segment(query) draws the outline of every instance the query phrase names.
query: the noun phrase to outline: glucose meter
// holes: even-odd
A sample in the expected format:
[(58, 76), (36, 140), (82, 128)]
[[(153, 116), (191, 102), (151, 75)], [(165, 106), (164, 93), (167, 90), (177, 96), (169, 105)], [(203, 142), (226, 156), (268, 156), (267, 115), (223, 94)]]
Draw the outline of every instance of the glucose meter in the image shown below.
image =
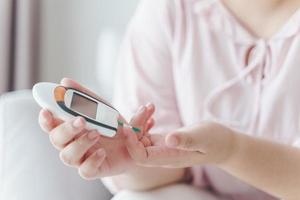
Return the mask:
[[(125, 126), (124, 122), (118, 120), (120, 115), (118, 111), (107, 103), (93, 97), (81, 91), (79, 91), (73, 88), (69, 88), (56, 84), (43, 82), (35, 85), (32, 90), (34, 98), (40, 106), (49, 110), (57, 117), (67, 120), (77, 116), (81, 116), (86, 120), (88, 129), (94, 129), (98, 130), (101, 134), (105, 136), (112, 137), (116, 135), (119, 126)], [(141, 131), (137, 128), (131, 127), (135, 132)]]

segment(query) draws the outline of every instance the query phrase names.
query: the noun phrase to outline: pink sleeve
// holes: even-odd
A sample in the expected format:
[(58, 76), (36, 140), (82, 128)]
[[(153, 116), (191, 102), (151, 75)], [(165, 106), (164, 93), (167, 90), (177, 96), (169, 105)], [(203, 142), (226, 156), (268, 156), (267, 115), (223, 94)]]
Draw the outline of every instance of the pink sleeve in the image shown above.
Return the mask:
[(119, 60), (117, 76), (114, 97), (114, 105), (128, 121), (136, 111), (140, 105), (144, 105), (150, 102), (154, 103), (157, 109), (155, 116), (156, 124), (155, 131), (161, 131), (165, 132), (180, 127), (181, 122), (176, 103), (176, 99), (173, 82), (172, 57), (173, 23), (172, 12), (175, 12), (171, 5), (173, 1), (165, 0), (158, 1), (144, 0), (140, 4), (136, 13), (130, 25), (123, 43)]

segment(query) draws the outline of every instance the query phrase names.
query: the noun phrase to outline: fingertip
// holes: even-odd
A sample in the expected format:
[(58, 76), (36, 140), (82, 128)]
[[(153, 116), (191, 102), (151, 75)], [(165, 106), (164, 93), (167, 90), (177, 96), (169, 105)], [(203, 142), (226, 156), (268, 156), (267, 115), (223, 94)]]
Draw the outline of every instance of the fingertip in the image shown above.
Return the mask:
[(62, 78), (62, 80), (60, 82), (61, 85), (68, 85), (68, 83), (69, 83), (71, 79), (66, 77)]
[(49, 118), (52, 117), (51, 112), (50, 111), (46, 109), (42, 109), (40, 112), (40, 115), (45, 118)]
[(70, 87), (79, 89), (81, 86), (76, 82), (70, 78), (63, 78), (61, 81), (61, 85), (65, 86), (66, 87)]
[(82, 117), (78, 116), (80, 117), (76, 117), (73, 121), (72, 124), (74, 128), (79, 129), (84, 128), (86, 124), (86, 120)]
[(40, 112), (39, 118), (39, 122), (42, 129), (47, 132), (50, 131), (53, 120), (53, 116), (52, 116), (51, 112), (45, 109), (42, 109)]
[(152, 103), (148, 103), (146, 106), (148, 111), (154, 111), (155, 109), (155, 105)]
[(146, 107), (148, 107), (154, 104), (152, 102), (148, 102), (146, 105)]

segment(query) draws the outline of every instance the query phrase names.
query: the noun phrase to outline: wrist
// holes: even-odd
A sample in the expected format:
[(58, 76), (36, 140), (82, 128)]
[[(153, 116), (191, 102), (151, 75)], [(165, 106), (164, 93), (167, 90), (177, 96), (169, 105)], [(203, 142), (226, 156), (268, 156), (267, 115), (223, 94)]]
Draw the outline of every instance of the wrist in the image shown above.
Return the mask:
[(242, 133), (236, 132), (238, 131), (231, 130), (230, 135), (230, 141), (228, 145), (228, 149), (226, 159), (218, 165), (220, 166), (218, 167), (224, 168), (222, 169), (228, 168), (231, 164), (232, 163), (237, 159), (237, 156), (241, 150), (241, 146), (242, 141), (241, 139)]
[(239, 148), (239, 133), (236, 131), (230, 128), (222, 126), (219, 130), (219, 134), (217, 134), (219, 138), (223, 138), (218, 141), (217, 150), (218, 148), (217, 154), (219, 154), (219, 157), (216, 163), (215, 163), (218, 167), (222, 167), (220, 168), (227, 166), (234, 158), (235, 160), (235, 156)]
[(190, 167), (186, 168), (185, 167), (184, 172), (182, 178), (180, 182), (187, 183), (191, 183), (193, 181), (193, 177), (192, 168)]

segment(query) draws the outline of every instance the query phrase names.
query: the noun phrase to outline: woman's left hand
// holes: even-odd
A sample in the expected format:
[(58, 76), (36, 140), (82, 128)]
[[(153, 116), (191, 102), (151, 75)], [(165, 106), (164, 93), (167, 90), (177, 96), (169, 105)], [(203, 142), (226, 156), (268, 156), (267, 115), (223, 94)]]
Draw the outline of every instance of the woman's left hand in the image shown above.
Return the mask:
[(190, 167), (195, 165), (210, 164), (222, 165), (232, 157), (238, 146), (235, 137), (235, 132), (232, 130), (220, 124), (210, 122), (206, 122), (199, 125), (186, 128), (182, 128), (166, 135), (158, 134), (154, 134), (149, 136), (152, 143), (150, 146), (145, 147), (131, 131), (124, 131), (124, 133), (127, 137), (126, 143), (128, 151), (137, 164), (142, 166), (175, 168)]

